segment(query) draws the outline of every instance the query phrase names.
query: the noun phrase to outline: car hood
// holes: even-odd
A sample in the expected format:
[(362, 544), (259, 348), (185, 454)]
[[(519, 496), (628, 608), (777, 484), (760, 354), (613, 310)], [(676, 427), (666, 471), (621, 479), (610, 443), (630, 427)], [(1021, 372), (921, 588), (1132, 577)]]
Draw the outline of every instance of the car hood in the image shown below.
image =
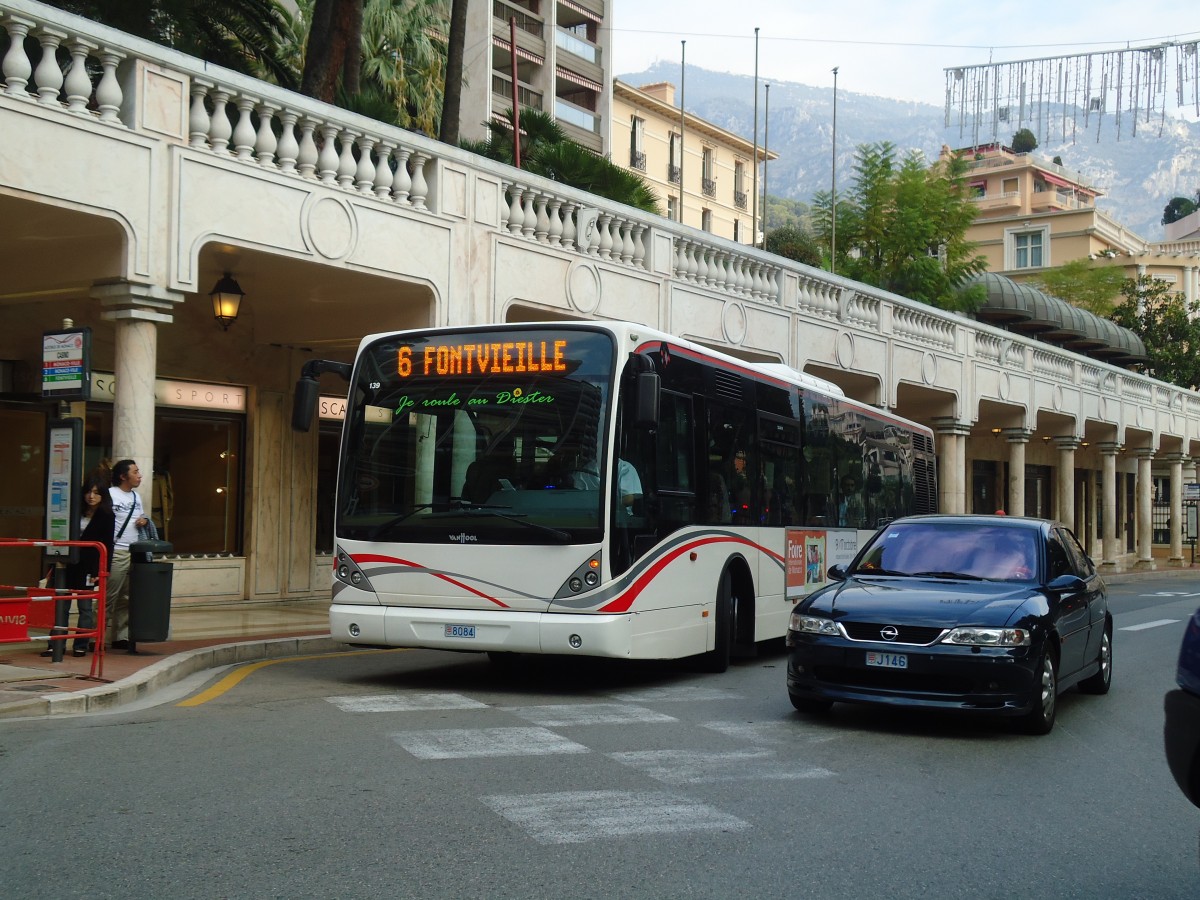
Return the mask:
[(824, 613), (835, 619), (843, 619), (946, 626), (962, 623), (1004, 625), (1032, 598), (1040, 596), (1040, 591), (1034, 585), (953, 580), (880, 577), (852, 577), (814, 596), (807, 611), (816, 614)]

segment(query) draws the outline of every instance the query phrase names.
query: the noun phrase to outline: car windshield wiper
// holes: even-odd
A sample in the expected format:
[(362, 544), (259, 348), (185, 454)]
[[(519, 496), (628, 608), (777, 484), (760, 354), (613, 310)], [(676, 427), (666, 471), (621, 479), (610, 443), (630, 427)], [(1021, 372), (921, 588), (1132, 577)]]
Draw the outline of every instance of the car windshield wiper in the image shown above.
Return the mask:
[(571, 535), (565, 531), (535, 522), (530, 521), (522, 517), (527, 514), (515, 514), (499, 511), (510, 507), (499, 507), (488, 505), (463, 506), (461, 510), (472, 516), (493, 516), (533, 529), (540, 531), (554, 537), (561, 543), (568, 543), (571, 539)]
[(862, 575), (875, 576), (879, 575), (886, 576), (908, 576), (910, 573), (880, 568), (860, 568), (855, 570), (849, 574), (856, 575)]
[(952, 571), (924, 571), (915, 573), (914, 574), (919, 577), (928, 577), (963, 580), (972, 580), (979, 581), (984, 580), (982, 577), (967, 573), (963, 573)]

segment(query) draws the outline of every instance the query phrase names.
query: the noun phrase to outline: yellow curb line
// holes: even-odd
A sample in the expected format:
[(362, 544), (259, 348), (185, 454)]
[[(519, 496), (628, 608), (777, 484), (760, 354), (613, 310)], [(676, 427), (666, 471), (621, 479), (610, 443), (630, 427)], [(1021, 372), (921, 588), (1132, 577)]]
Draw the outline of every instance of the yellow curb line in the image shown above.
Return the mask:
[[(278, 663), (339, 657), (344, 658), (348, 655), (346, 650), (329, 653), (271, 659), (245, 665), (232, 672), (204, 691), (176, 704), (177, 707), (196, 707), (219, 697), (234, 687), (257, 670)], [(360, 650), (350, 652), (357, 654), (369, 654), (406, 652), (407, 648)]]

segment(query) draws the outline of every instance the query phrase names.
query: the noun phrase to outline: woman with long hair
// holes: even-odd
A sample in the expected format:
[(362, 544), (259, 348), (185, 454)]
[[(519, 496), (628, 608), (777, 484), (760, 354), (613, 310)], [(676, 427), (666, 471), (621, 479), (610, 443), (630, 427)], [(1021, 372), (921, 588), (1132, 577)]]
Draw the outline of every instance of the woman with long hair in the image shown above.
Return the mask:
[[(100, 542), (106, 546), (106, 565), (111, 565), (115, 526), (115, 520), (109, 489), (110, 478), (105, 471), (97, 470), (85, 478), (82, 488), (82, 502), (79, 540)], [(66, 568), (66, 586), (75, 590), (95, 590), (100, 572), (100, 554), (94, 547), (79, 548), (78, 561)], [(78, 627), (95, 629), (97, 622), (94, 600), (77, 600), (79, 610)], [(80, 658), (87, 653), (89, 638), (75, 638), (73, 645), (73, 655)]]

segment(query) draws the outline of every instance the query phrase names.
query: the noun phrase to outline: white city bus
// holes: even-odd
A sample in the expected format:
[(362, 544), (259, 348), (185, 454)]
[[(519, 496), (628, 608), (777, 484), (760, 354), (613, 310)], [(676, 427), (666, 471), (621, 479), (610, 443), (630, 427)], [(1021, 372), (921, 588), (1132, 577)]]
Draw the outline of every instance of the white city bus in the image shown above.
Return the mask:
[(835, 385), (779, 365), (752, 364), (646, 327), (629, 323), (553, 322), (428, 329), (367, 336), (353, 365), (310, 361), (297, 386), (295, 427), (308, 428), (322, 371), (338, 371), (350, 378), (336, 491), (334, 580), (330, 620), (333, 639), (353, 645), (485, 651), (499, 660), (513, 653), (571, 654), (636, 659), (700, 657), (705, 668), (721, 672), (735, 653), (752, 651), (754, 642), (783, 636), (795, 599), (823, 582), (828, 566), (852, 556), (861, 535), (900, 515), (936, 510), (933, 437), (928, 429), (847, 398)]

